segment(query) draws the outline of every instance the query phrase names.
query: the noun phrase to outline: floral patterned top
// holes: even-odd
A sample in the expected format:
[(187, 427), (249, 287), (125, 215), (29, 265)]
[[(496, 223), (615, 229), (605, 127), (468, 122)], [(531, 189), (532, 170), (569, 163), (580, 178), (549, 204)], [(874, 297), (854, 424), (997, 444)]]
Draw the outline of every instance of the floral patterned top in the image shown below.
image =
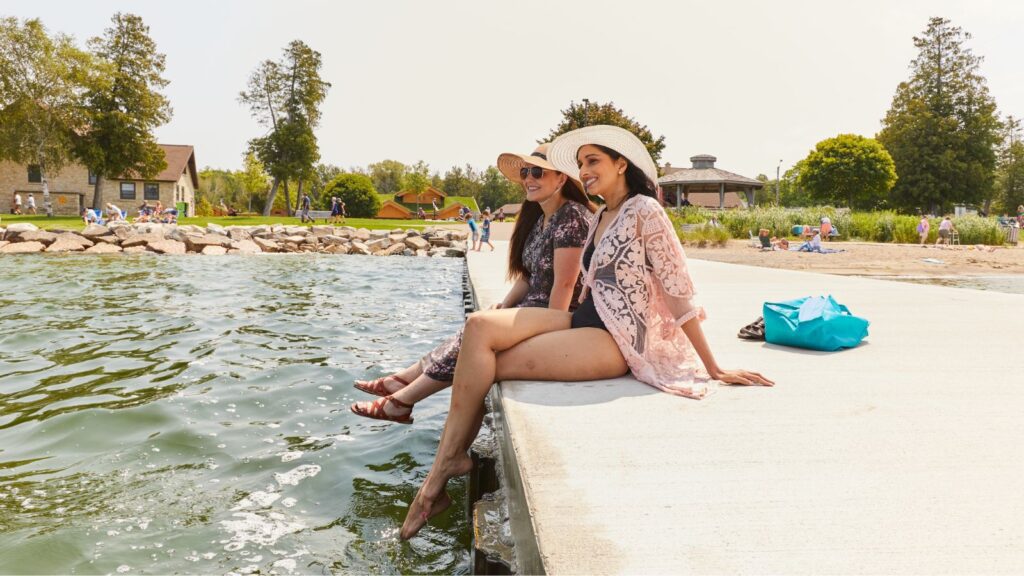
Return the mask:
[[(596, 246), (589, 269), (584, 268), (585, 289), (579, 301), (586, 297), (587, 291), (592, 293), (595, 307), (637, 379), (671, 394), (699, 398), (706, 394), (709, 377), (698, 361), (694, 348), (681, 329), (681, 325), (694, 318), (704, 319), (704, 311), (692, 301), (695, 294), (682, 247), (673, 227), (658, 200), (638, 194), (626, 200)], [(592, 225), (586, 243), (594, 237), (597, 225)]]
[[(554, 282), (554, 251), (561, 248), (582, 248), (586, 242), (592, 215), (586, 207), (574, 201), (566, 201), (551, 217), (545, 228), (542, 217), (536, 222), (527, 239), (523, 254), (523, 263), (529, 273), (527, 280), (529, 285), (527, 294), (517, 306), (521, 307), (547, 307)], [(578, 277), (570, 305), (570, 310), (575, 308), (582, 289), (582, 281)]]

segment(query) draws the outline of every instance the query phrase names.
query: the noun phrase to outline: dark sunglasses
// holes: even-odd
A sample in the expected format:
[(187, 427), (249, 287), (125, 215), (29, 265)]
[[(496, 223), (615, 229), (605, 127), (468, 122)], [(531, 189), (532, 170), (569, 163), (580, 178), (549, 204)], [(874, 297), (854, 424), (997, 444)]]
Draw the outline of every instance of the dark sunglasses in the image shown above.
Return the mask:
[(521, 179), (526, 179), (529, 174), (535, 179), (541, 179), (546, 169), (540, 167), (534, 166), (529, 167), (524, 167), (520, 168), (520, 175)]

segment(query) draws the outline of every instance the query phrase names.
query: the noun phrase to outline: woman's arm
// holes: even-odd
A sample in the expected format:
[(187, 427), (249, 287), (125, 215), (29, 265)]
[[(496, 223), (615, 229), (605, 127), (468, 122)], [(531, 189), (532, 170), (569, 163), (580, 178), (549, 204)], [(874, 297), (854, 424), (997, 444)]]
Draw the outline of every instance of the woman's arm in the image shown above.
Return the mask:
[(702, 330), (700, 318), (695, 317), (681, 325), (685, 334), (690, 341), (712, 379), (731, 384), (754, 385), (773, 386), (774, 382), (768, 379), (759, 373), (745, 370), (724, 370), (719, 367), (713, 355)]
[(516, 281), (503, 300), (499, 303), (492, 306), (492, 309), (509, 308), (516, 306), (520, 303), (528, 292), (529, 284), (524, 278), (520, 277)]
[(554, 249), (554, 282), (549, 297), (549, 309), (569, 310), (575, 286), (580, 272), (582, 248), (567, 248)]

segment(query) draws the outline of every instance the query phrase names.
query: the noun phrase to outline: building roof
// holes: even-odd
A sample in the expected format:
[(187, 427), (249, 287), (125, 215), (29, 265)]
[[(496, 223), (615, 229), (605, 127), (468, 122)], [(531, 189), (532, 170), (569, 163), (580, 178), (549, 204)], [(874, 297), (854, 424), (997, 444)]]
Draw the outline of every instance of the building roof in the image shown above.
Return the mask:
[[(433, 186), (429, 186), (419, 195), (423, 195), (428, 193), (433, 192), (437, 194), (443, 198), (447, 197), (447, 194), (441, 190)], [(412, 190), (401, 190), (394, 194), (397, 196), (403, 196), (409, 194), (417, 194)]]
[[(166, 168), (154, 177), (144, 180), (171, 182), (177, 182), (185, 171), (187, 167), (194, 187), (199, 189), (199, 183), (193, 145), (180, 145), (158, 144), (165, 154)], [(131, 174), (127, 177), (117, 178), (121, 180), (143, 180)]]
[(756, 188), (763, 188), (763, 183), (757, 180), (713, 167), (718, 158), (710, 155), (698, 155), (690, 158), (693, 168), (677, 168), (667, 164), (662, 170), (664, 175), (658, 179), (658, 185), (687, 184), (719, 184), (723, 183)]

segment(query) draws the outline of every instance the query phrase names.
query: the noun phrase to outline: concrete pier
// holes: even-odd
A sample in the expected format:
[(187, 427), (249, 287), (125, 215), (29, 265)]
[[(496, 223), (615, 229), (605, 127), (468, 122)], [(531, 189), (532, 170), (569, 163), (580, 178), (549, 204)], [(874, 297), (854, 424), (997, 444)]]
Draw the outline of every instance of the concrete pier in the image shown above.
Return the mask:
[[(1024, 384), (1021, 328), (1024, 324), (1024, 296), (724, 264), (690, 260), (691, 273), (708, 317), (703, 326), (720, 366), (758, 370), (778, 382), (774, 388), (720, 386), (704, 401), (669, 396), (630, 378), (585, 383), (501, 382), (497, 406), (512, 514), (521, 573), (618, 573), (943, 574), (1024, 572)], [(762, 302), (829, 293), (872, 322), (868, 339), (856, 349), (833, 353), (813, 352), (739, 340), (736, 331), (760, 315)], [(481, 309), (504, 297), (507, 242), (496, 242), (499, 251), (468, 254), (469, 277)]]

